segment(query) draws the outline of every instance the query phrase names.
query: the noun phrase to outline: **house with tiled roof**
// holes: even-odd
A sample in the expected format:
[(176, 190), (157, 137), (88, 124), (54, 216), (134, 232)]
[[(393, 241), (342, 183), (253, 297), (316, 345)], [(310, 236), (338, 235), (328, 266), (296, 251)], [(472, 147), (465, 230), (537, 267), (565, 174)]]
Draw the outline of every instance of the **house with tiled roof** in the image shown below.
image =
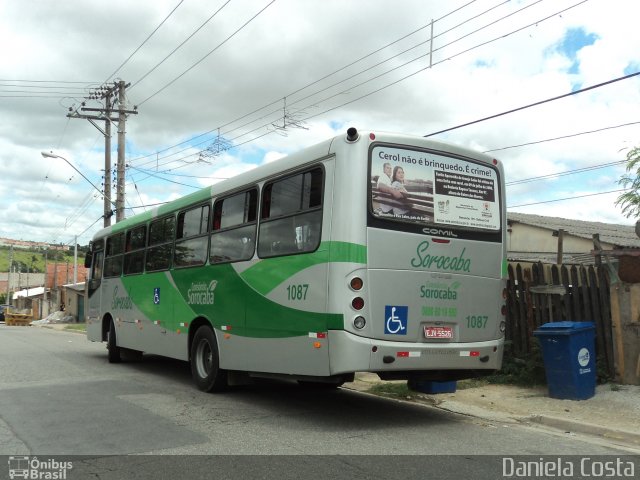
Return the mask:
[[(508, 222), (507, 239), (508, 257), (509, 261), (557, 263), (559, 244), (561, 249), (562, 263), (573, 264), (593, 264), (595, 259), (593, 252), (595, 250), (626, 252), (632, 255), (640, 253), (640, 238), (636, 233), (636, 227), (632, 225), (624, 225), (585, 221), (519, 213), (507, 213)], [(599, 236), (600, 248), (594, 247), (594, 235)], [(616, 257), (612, 256), (611, 260), (616, 261)]]

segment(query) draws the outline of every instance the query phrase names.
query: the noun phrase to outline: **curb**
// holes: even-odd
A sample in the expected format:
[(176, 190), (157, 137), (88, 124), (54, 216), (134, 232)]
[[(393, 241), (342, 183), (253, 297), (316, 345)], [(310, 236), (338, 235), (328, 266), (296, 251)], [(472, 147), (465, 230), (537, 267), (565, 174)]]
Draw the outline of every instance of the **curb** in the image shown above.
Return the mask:
[(74, 325), (72, 324), (44, 324), (40, 325), (31, 325), (33, 326), (61, 332), (72, 333), (86, 335), (86, 332), (78, 330), (70, 329), (68, 329), (64, 328), (68, 325)]
[(528, 417), (523, 417), (521, 420), (542, 425), (549, 427), (563, 430), (567, 432), (573, 432), (602, 437), (609, 440), (617, 440), (633, 446), (640, 446), (640, 433), (616, 429), (612, 429), (584, 422), (579, 422), (546, 415), (533, 415)]
[[(494, 421), (509, 424), (534, 424), (569, 433), (575, 433), (587, 435), (622, 444), (631, 448), (640, 448), (640, 433), (614, 428), (605, 427), (578, 420), (571, 420), (550, 415), (537, 414), (525, 416), (514, 413), (490, 410), (477, 405), (470, 404), (460, 401), (444, 399), (440, 400), (427, 395), (423, 397), (417, 397), (411, 400), (400, 398), (394, 400), (415, 404), (419, 404), (451, 413), (488, 421)], [(368, 382), (356, 382), (363, 386), (359, 388), (345, 387), (351, 390), (370, 395), (382, 396), (366, 391), (373, 385)]]

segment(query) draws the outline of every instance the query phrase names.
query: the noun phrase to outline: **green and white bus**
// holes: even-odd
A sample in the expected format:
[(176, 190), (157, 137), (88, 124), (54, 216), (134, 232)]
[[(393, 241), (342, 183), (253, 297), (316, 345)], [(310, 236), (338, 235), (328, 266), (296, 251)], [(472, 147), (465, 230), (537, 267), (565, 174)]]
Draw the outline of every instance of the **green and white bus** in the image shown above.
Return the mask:
[(125, 220), (95, 234), (86, 263), (91, 266), (87, 290), (87, 334), (90, 341), (107, 342), (109, 362), (119, 362), (123, 351), (145, 352), (190, 362), (194, 382), (203, 391), (218, 391), (253, 377), (286, 377), (308, 384), (336, 386), (353, 379), (355, 372), (375, 372), (384, 380), (408, 379), (410, 386), (426, 381), (449, 381), (489, 374), (501, 367), (506, 316), (506, 217), (504, 175), (501, 163), (483, 154), (418, 137), (378, 132), (361, 133), (354, 128), (339, 136)]

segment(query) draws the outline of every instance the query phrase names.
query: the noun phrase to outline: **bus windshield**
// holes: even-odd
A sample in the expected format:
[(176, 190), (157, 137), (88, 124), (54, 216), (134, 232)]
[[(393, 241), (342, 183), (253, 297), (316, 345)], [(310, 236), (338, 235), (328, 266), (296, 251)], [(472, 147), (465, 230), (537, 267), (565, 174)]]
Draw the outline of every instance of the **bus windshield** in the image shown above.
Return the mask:
[(374, 218), (460, 229), (469, 229), (496, 232), (501, 228), (500, 212), (501, 212), (498, 171), (492, 164), (437, 152), (378, 144), (370, 148), (370, 176), (371, 188), (370, 207)]

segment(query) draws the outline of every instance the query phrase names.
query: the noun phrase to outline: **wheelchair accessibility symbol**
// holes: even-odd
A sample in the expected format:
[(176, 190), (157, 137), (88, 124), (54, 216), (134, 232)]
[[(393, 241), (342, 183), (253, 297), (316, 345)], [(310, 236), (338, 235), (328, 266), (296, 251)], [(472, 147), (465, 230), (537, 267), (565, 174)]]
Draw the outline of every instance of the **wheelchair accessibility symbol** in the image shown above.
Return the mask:
[(160, 303), (160, 288), (154, 288), (153, 301), (153, 302), (155, 305), (159, 305)]
[(393, 306), (387, 305), (385, 308), (385, 334), (402, 335), (406, 335), (407, 333), (408, 306)]

